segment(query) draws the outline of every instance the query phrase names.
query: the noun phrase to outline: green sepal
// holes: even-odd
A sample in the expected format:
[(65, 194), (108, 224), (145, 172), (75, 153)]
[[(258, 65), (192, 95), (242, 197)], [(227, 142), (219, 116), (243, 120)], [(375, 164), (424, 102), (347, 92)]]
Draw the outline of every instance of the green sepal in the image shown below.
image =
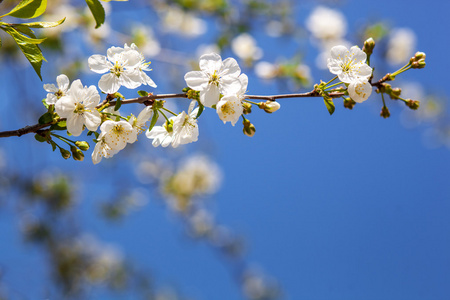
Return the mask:
[(140, 90), (137, 92), (140, 97), (144, 97), (148, 96), (148, 92), (141, 90)]
[(44, 98), (42, 101), (42, 102), (46, 109), (50, 108), (49, 107), (49, 106), (46, 101), (47, 98)]
[(326, 95), (324, 95), (323, 100), (324, 98), (324, 102), (327, 108), (330, 115), (332, 115), (333, 114), (335, 110), (335, 106), (332, 98)]
[(96, 22), (96, 24), (95, 28), (99, 28), (105, 21), (105, 11), (102, 5), (99, 1), (100, 0), (86, 0), (86, 2)]
[[(98, 139), (99, 133), (95, 131), (89, 131), (87, 134), (87, 136), (91, 136), (93, 133), (95, 135), (96, 139)], [(93, 141), (98, 142), (96, 140)]]
[(155, 126), (157, 121), (159, 117), (159, 113), (158, 110), (154, 110), (154, 111), (148, 130), (149, 131)]
[(44, 124), (51, 123), (53, 120), (53, 114), (49, 112), (44, 113), (39, 119), (38, 122), (40, 124)]
[(35, 139), (39, 142), (47, 142), (48, 140), (48, 138), (41, 135), (37, 133), (35, 135)]
[(66, 121), (64, 120), (52, 125), (50, 128), (50, 130), (66, 130), (67, 128)]
[(52, 146), (52, 151), (55, 151), (57, 147), (57, 145), (54, 141), (50, 140), (50, 142)]
[(25, 19), (35, 18), (43, 14), (46, 8), (47, 4), (47, 0), (23, 0), (8, 13), (4, 15), (0, 16), (0, 18), (1, 18), (8, 15), (13, 17)]
[(204, 105), (199, 102), (201, 101), (198, 101), (198, 109), (199, 107), (198, 112), (195, 118), (196, 119), (198, 119), (204, 110)]
[(122, 104), (122, 102), (121, 98), (117, 98), (116, 103), (114, 109), (116, 111), (118, 111), (120, 108)]

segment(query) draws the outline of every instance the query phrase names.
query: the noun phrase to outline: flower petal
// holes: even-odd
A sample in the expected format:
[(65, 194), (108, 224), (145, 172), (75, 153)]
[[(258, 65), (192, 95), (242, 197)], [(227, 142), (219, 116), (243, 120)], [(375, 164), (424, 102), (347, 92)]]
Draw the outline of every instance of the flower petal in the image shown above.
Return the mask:
[(199, 62), (199, 66), (201, 70), (210, 74), (214, 74), (214, 71), (218, 71), (222, 69), (223, 65), (221, 56), (219, 54), (215, 53), (211, 53), (209, 54), (205, 54), (201, 56)]
[(222, 76), (229, 75), (238, 77), (241, 71), (241, 70), (237, 62), (234, 58), (228, 58), (223, 61), (223, 67), (219, 72), (219, 76)]
[(206, 90), (200, 91), (200, 100), (203, 105), (207, 107), (212, 107), (212, 105), (214, 105), (218, 103), (220, 95), (219, 89), (216, 85), (212, 84), (209, 84)]
[(119, 78), (115, 75), (111, 73), (109, 73), (102, 76), (98, 84), (99, 89), (105, 93), (112, 94), (118, 91), (120, 87)]
[(96, 54), (89, 57), (88, 62), (89, 68), (94, 72), (101, 74), (108, 72), (113, 66), (112, 62), (107, 61), (107, 58), (105, 56)]
[(69, 88), (70, 83), (69, 78), (64, 74), (60, 74), (62, 75), (57, 76), (57, 84), (60, 90), (64, 92), (66, 92)]
[[(78, 136), (82, 133), (83, 129), (83, 118), (81, 115), (77, 114), (71, 114), (67, 119), (67, 131), (73, 135), (74, 136)], [(60, 101), (56, 102), (58, 103), (62, 102)]]
[(198, 91), (202, 91), (206, 89), (208, 85), (209, 79), (208, 75), (204, 72), (200, 71), (191, 71), (187, 73), (186, 73), (184, 77), (186, 83), (190, 88)]

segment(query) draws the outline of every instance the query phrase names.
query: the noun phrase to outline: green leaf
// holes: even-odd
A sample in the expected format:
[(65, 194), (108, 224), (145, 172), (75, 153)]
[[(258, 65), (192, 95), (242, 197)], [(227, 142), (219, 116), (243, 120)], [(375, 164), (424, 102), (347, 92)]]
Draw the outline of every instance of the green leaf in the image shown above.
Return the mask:
[(119, 110), (122, 104), (122, 100), (119, 98), (118, 97), (115, 105), (114, 110), (117, 111)]
[(44, 114), (39, 118), (39, 119), (38, 123), (41, 124), (45, 124), (49, 123), (53, 121), (53, 114), (48, 112)]
[(140, 97), (144, 97), (148, 96), (148, 92), (141, 90), (140, 90), (137, 92)]
[(67, 129), (66, 125), (66, 121), (64, 120), (52, 125), (50, 128), (50, 130), (65, 130)]
[(24, 19), (35, 18), (43, 14), (46, 8), (47, 4), (47, 0), (23, 0), (8, 13), (0, 17), (1, 18), (8, 15), (11, 16)]
[(28, 23), (14, 24), (11, 25), (15, 26), (25, 26), (31, 28), (50, 28), (55, 27), (62, 24), (65, 20), (67, 18), (64, 18), (60, 20), (55, 22), (36, 22)]
[(331, 97), (324, 95), (324, 102), (327, 108), (330, 115), (332, 115), (333, 114), (335, 110), (335, 106), (333, 101)]
[(151, 120), (150, 125), (148, 129), (150, 131), (155, 125), (159, 117), (159, 115), (158, 110), (154, 110), (154, 112)]
[(36, 39), (27, 37), (23, 35), (12, 27), (1, 27), (4, 31), (11, 35), (25, 56), (31, 64), (39, 77), (42, 81), (41, 73), (40, 70), (42, 65), (42, 61), (45, 61), (45, 58), (43, 57), (41, 49), (36, 45), (40, 43), (45, 39)]
[(45, 137), (39, 134), (35, 134), (35, 139), (39, 142), (45, 142), (47, 141), (47, 137)]
[(23, 26), (20, 24), (16, 24), (18, 25), (14, 25), (14, 28), (18, 31), (34, 39), (36, 39), (36, 35), (34, 33), (29, 27)]
[(199, 108), (198, 112), (195, 118), (196, 119), (198, 119), (204, 110), (204, 105), (201, 104), (199, 100), (198, 102), (199, 106)]
[(52, 146), (52, 150), (55, 151), (57, 147), (57, 145), (54, 141), (50, 140), (50, 142)]
[(97, 28), (101, 26), (105, 21), (105, 11), (102, 5), (99, 1), (100, 0), (85, 0), (96, 22), (96, 24), (95, 28)]

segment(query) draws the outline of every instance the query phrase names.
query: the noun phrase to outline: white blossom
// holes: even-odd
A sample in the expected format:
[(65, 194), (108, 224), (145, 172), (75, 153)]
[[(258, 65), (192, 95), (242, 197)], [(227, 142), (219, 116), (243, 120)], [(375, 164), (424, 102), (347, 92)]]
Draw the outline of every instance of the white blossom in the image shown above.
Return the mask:
[(393, 30), (390, 34), (388, 43), (386, 56), (389, 63), (394, 64), (405, 64), (413, 54), (416, 43), (416, 35), (411, 29), (407, 28), (398, 28)]
[(257, 47), (256, 41), (250, 34), (246, 33), (242, 33), (231, 41), (231, 49), (240, 59), (254, 61), (252, 60), (257, 60), (261, 58), (263, 54), (262, 48)]
[(245, 97), (245, 93), (247, 89), (248, 83), (248, 78), (246, 74), (242, 74), (238, 77), (241, 83), (241, 88), (236, 94), (232, 95), (226, 95), (220, 99), (216, 107), (216, 112), (218, 113), (219, 117), (224, 123), (231, 122), (233, 126), (236, 124), (243, 112), (243, 108), (242, 103)]
[(345, 36), (347, 30), (347, 26), (346, 21), (344, 15), (340, 11), (328, 8), (323, 6), (318, 6), (320, 7), (315, 8), (311, 14), (307, 19), (306, 24), (307, 29), (310, 31), (315, 38), (323, 40), (328, 39), (339, 39)]
[(78, 136), (82, 133), (84, 124), (89, 131), (96, 131), (101, 122), (100, 115), (96, 108), (99, 103), (100, 97), (95, 86), (85, 87), (84, 88), (80, 80), (74, 80), (67, 95), (62, 97), (56, 102), (55, 109), (56, 113), (62, 118), (66, 118), (67, 128), (68, 132), (75, 136)]
[(146, 123), (147, 123), (152, 115), (153, 111), (152, 107), (151, 106), (147, 106), (140, 112), (137, 118), (136, 118), (133, 114), (129, 120), (129, 122), (136, 134), (139, 134), (145, 130)]
[(207, 107), (211, 107), (218, 103), (220, 94), (226, 95), (235, 93), (240, 90), (241, 86), (238, 77), (241, 71), (235, 59), (231, 58), (227, 58), (223, 62), (221, 57), (216, 53), (202, 55), (200, 58), (199, 65), (201, 71), (192, 71), (185, 74), (185, 81), (189, 87), (200, 92), (200, 102)]
[(179, 145), (186, 144), (197, 141), (198, 139), (199, 131), (196, 118), (195, 118), (198, 112), (198, 108), (193, 109), (195, 105), (196, 101), (192, 101), (189, 107), (188, 113), (184, 112), (184, 111), (174, 118), (173, 123), (173, 128), (172, 147), (177, 148)]
[(100, 89), (104, 92), (109, 94), (117, 92), (122, 85), (130, 89), (134, 89), (138, 87), (142, 84), (147, 84), (151, 86), (156, 87), (154, 83), (143, 71), (149, 70), (142, 55), (133, 44), (129, 48), (125, 43), (125, 49), (120, 47), (112, 47), (107, 50), (107, 56), (99, 55), (92, 55), (88, 60), (89, 66), (92, 71), (101, 74), (108, 73), (102, 76), (98, 84)]
[(110, 146), (106, 141), (105, 138), (106, 132), (101, 132), (101, 133), (97, 139), (97, 142), (95, 146), (94, 150), (92, 154), (92, 160), (94, 164), (98, 164), (102, 159), (102, 157), (109, 158), (111, 157), (118, 152), (120, 151), (116, 150), (113, 150)]
[(351, 82), (348, 87), (348, 92), (352, 100), (353, 100), (358, 103), (362, 103), (364, 101), (368, 99), (372, 92), (372, 85), (366, 80), (368, 79), (358, 79)]
[(150, 131), (146, 131), (146, 135), (148, 139), (153, 139), (152, 145), (157, 148), (160, 144), (162, 147), (166, 147), (170, 145), (172, 141), (173, 135), (173, 124), (175, 117), (171, 117), (168, 122), (167, 122), (162, 126), (154, 126)]
[(267, 79), (271, 79), (277, 76), (278, 70), (277, 66), (269, 62), (265, 61), (261, 61), (256, 64), (254, 68), (256, 76), (260, 78)]
[(101, 125), (100, 130), (105, 133), (104, 139), (107, 144), (114, 150), (120, 150), (124, 149), (127, 143), (134, 143), (137, 139), (137, 134), (130, 123), (126, 121), (122, 120), (123, 121), (117, 121), (107, 120)]
[(61, 97), (66, 96), (69, 89), (69, 87), (70, 83), (68, 77), (64, 74), (60, 74), (62, 75), (57, 76), (56, 80), (57, 84), (57, 88), (54, 84), (44, 84), (44, 89), (48, 92), (46, 100), (46, 103), (50, 105), (56, 103)]
[(336, 46), (331, 49), (331, 58), (328, 59), (328, 63), (327, 65), (331, 73), (336, 74), (342, 82), (346, 83), (350, 83), (357, 79), (367, 79), (371, 76), (372, 72), (372, 68), (365, 63), (367, 57), (366, 53), (362, 51), (359, 47), (355, 46), (351, 47), (349, 51), (345, 46)]
[(138, 72), (139, 75), (141, 79), (141, 83), (145, 85), (148, 85), (152, 87), (156, 88), (157, 86), (154, 82), (144, 71), (151, 71), (150, 67), (150, 62), (146, 62), (144, 57), (142, 53), (139, 50), (137, 46), (136, 46), (133, 42), (129, 48), (127, 44), (125, 44), (124, 49), (127, 50), (133, 50), (139, 53), (140, 57), (140, 61), (138, 65), (135, 67), (135, 71)]

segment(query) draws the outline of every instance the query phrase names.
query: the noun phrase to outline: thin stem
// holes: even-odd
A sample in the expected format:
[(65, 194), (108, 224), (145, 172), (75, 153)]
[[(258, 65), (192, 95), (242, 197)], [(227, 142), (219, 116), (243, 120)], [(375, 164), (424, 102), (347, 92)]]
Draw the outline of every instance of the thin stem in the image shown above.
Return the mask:
[(343, 83), (344, 82), (338, 82), (338, 83), (328, 86), (327, 86), (323, 89), (328, 89), (339, 85)]
[(249, 100), (243, 100), (245, 101), (252, 104), (257, 105), (258, 105), (260, 104)]
[(333, 78), (324, 85), (326, 86), (332, 82), (339, 77), (337, 76), (336, 76)]
[(168, 109), (164, 107), (161, 108), (175, 116), (179, 115), (175, 113)]
[(169, 120), (162, 110), (159, 109), (159, 112), (163, 115), (167, 122), (171, 122)]
[(67, 138), (54, 133), (51, 133), (51, 135), (56, 137), (58, 138), (69, 145), (70, 145), (72, 144), (70, 143), (75, 144), (75, 141), (73, 141)]

